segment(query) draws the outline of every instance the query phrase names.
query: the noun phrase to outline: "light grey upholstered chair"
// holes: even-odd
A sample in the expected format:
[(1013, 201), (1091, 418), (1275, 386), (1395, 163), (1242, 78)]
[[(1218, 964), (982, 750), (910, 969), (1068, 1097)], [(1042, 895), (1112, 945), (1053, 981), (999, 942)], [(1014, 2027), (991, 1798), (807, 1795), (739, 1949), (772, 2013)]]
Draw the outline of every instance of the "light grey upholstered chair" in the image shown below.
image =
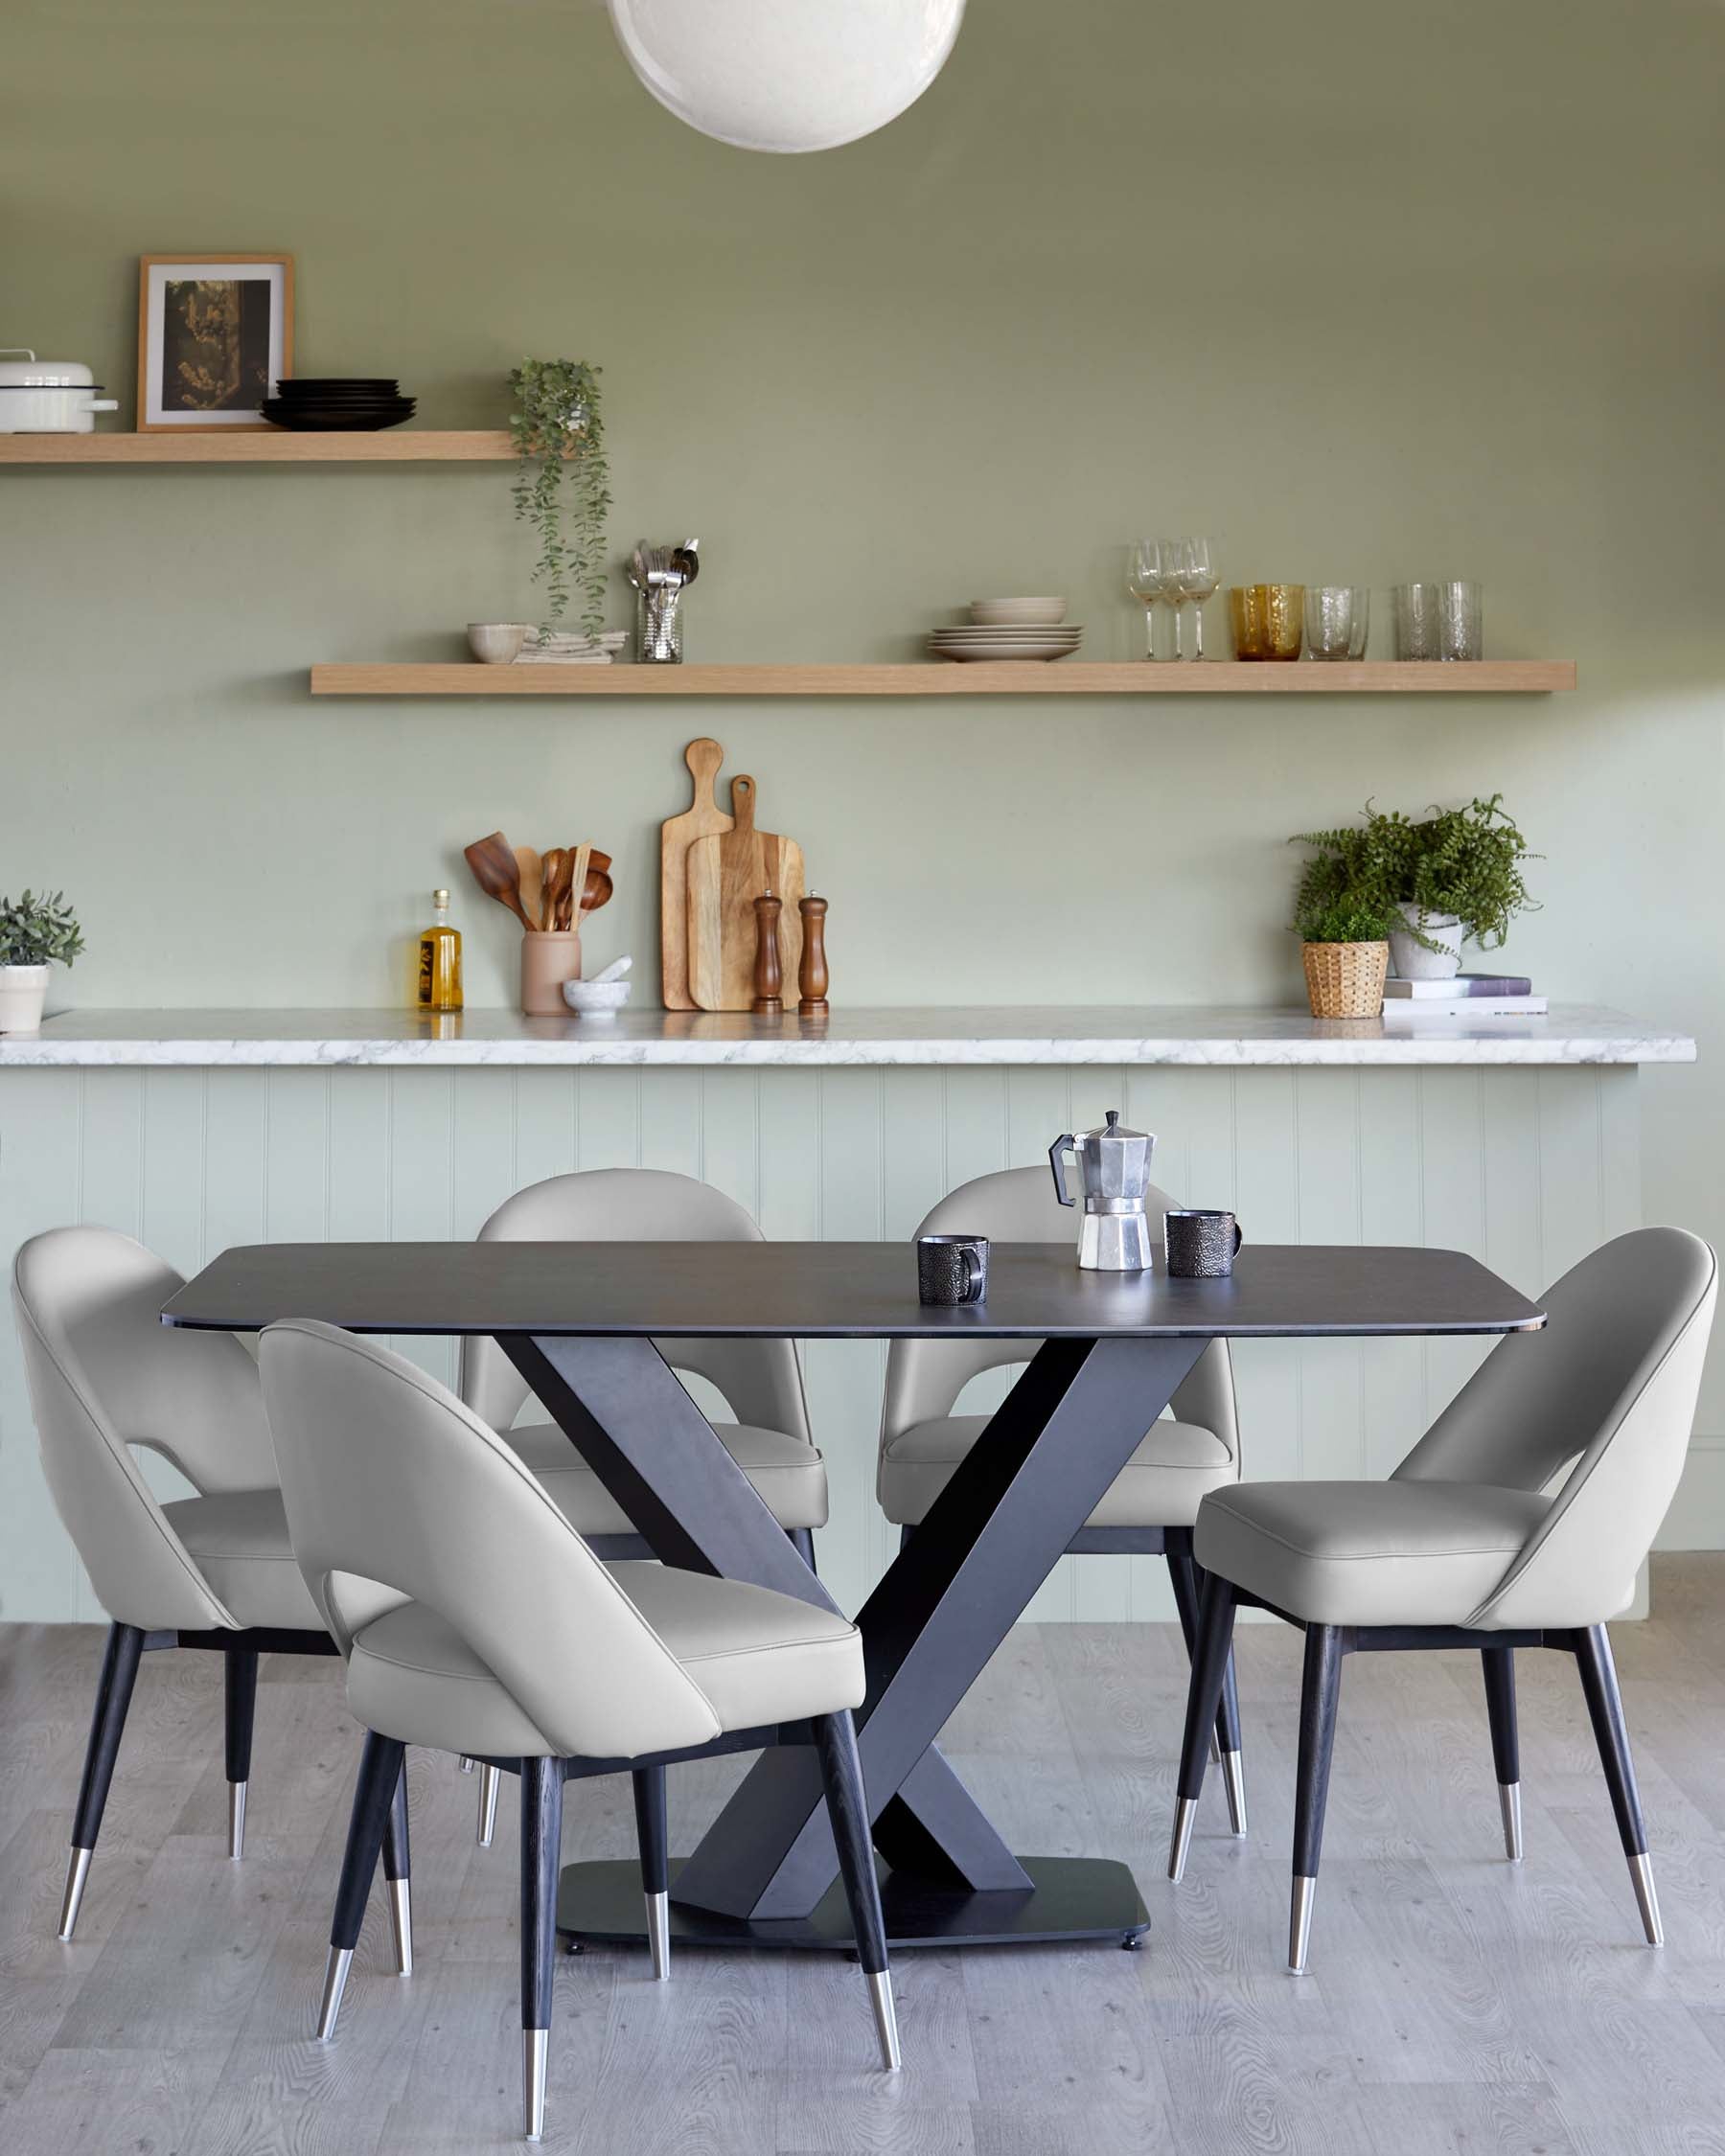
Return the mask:
[[(813, 1443), (800, 1370), (794, 1343), (783, 1340), (676, 1340), (658, 1343), (670, 1365), (711, 1381), (737, 1419), (714, 1427), (765, 1502), (812, 1568), (815, 1562), (813, 1532), (829, 1519), (825, 1464)], [(761, 1230), (744, 1208), (716, 1188), (682, 1175), (638, 1167), (568, 1173), (526, 1187), (501, 1204), (481, 1228), (479, 1240), (760, 1242)], [(460, 1395), (521, 1457), (599, 1555), (606, 1558), (648, 1557), (652, 1552), (561, 1429), (547, 1419), (516, 1425), (530, 1398), (528, 1386), (494, 1341), (476, 1337), (463, 1342)], [(490, 1846), (497, 1797), (498, 1776), (487, 1769), (480, 1784), (478, 1840)]]
[[(1219, 1339), (1208, 1347), (1172, 1398), (1172, 1418), (1155, 1420), (1132, 1458), (1069, 1548), (1071, 1553), (1161, 1553), (1165, 1558), (1188, 1651), (1195, 1638), (1198, 1594), (1191, 1531), (1205, 1495), (1239, 1481), (1240, 1451), (1229, 1343)], [(884, 1512), (908, 1539), (987, 1427), (988, 1415), (953, 1412), (966, 1383), (990, 1367), (1028, 1360), (1037, 1343), (1022, 1340), (933, 1341), (894, 1341), (888, 1351), (876, 1489)], [(916, 1233), (977, 1233), (997, 1242), (1072, 1243), (1072, 1214), (1060, 1205), (1046, 1166), (993, 1172), (959, 1186), (933, 1208)], [(1230, 1659), (1215, 1718), (1232, 1831), (1243, 1836), (1247, 1826), (1237, 1704)], [(1151, 1185), (1145, 1204), (1154, 1221), (1176, 1204), (1166, 1193)]]
[[(504, 1764), (520, 1775), (523, 2070), (527, 2137), (542, 2130), (564, 1780), (762, 1746), (781, 1723), (811, 1722), (885, 2065), (897, 2067), (897, 2039), (866, 1806), (850, 1711), (864, 1696), (861, 1635), (838, 1613), (761, 1588), (644, 1561), (603, 1564), (515, 1453), (448, 1390), (382, 1346), (311, 1320), (283, 1320), (263, 1334), (261, 1370), (294, 1551), (348, 1665), (348, 1704), (368, 1730), (336, 1905), (317, 2033), (332, 2036), (405, 1746), (430, 1746)], [(643, 1855), (649, 1892), (663, 1878), (662, 1813), (659, 1847)]]
[(1184, 1866), (1203, 1769), (1203, 1733), (1212, 1717), (1237, 1605), (1262, 1606), (1305, 1631), (1288, 1961), (1296, 1974), (1305, 1967), (1343, 1661), (1353, 1650), (1478, 1647), (1482, 1660), (1507, 1857), (1521, 1859), (1522, 1836), (1513, 1662), (1517, 1647), (1547, 1646), (1575, 1656), (1648, 1944), (1663, 1938), (1645, 1834), (1605, 1620), (1631, 1605), (1637, 1575), (1677, 1486), (1688, 1446), (1716, 1296), (1716, 1260), (1706, 1243), (1677, 1228), (1648, 1228), (1619, 1237), (1580, 1262), (1548, 1291), (1546, 1330), (1503, 1340), (1386, 1482), (1253, 1483), (1207, 1498), (1199, 1513), (1195, 1551), (1206, 1579), (1180, 1776), (1169, 1875), (1178, 1881)]
[[(58, 1938), (72, 1939), (142, 1653), (177, 1644), (224, 1654), (230, 1857), (242, 1855), (259, 1652), (334, 1653), (334, 1645), (293, 1559), (254, 1359), (233, 1336), (165, 1329), (158, 1314), (183, 1277), (131, 1238), (100, 1227), (74, 1227), (45, 1232), (21, 1247), (13, 1267), (13, 1304), (48, 1486), (111, 1623), (75, 1815)], [(393, 1794), (387, 1865), (399, 1966), (406, 1974), (411, 1958), (405, 1785)], [(132, 1449), (148, 1448), (169, 1458), (200, 1494), (163, 1504), (149, 1490)]]

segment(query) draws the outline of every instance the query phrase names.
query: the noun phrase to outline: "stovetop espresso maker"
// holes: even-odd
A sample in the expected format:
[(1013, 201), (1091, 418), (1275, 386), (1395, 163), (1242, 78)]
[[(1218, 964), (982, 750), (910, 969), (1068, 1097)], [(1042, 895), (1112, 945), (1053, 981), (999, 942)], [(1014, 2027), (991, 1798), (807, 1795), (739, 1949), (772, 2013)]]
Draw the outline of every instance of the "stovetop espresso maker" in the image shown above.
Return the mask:
[(1156, 1141), (1154, 1135), (1120, 1127), (1118, 1112), (1109, 1111), (1104, 1128), (1059, 1136), (1048, 1155), (1059, 1204), (1070, 1206), (1076, 1203), (1067, 1187), (1065, 1157), (1069, 1151), (1074, 1158), (1083, 1203), (1077, 1257), (1080, 1269), (1139, 1273), (1152, 1268), (1153, 1258), (1146, 1202), (1151, 1158)]

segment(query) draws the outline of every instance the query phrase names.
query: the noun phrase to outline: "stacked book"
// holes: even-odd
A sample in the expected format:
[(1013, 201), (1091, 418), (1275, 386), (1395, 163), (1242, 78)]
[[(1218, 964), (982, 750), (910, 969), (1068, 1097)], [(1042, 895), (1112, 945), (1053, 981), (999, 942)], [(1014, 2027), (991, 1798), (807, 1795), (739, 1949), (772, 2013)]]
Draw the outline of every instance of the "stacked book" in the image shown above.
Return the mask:
[(1449, 1017), (1484, 1018), (1505, 1016), (1541, 1016), (1548, 1012), (1547, 997), (1534, 994), (1529, 977), (1461, 973), (1448, 979), (1388, 979), (1385, 984), (1385, 1019)]
[(514, 663), (610, 665), (628, 642), (628, 631), (608, 631), (596, 638), (578, 632), (532, 631)]

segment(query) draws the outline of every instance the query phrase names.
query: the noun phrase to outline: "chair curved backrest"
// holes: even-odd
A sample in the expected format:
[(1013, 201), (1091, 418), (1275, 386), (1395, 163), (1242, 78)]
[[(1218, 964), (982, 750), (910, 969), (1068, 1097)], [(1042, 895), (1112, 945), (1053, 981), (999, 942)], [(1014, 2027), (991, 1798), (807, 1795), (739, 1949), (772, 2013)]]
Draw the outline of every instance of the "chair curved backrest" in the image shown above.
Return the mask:
[[(504, 1202), (480, 1228), (480, 1241), (765, 1241), (760, 1229), (747, 1210), (720, 1190), (681, 1174), (640, 1168), (617, 1168), (568, 1173), (530, 1185)], [(740, 1423), (777, 1431), (813, 1444), (800, 1369), (794, 1342), (787, 1340), (678, 1340), (656, 1342), (671, 1367), (702, 1375), (717, 1387)], [(530, 1395), (528, 1386), (493, 1339), (470, 1338), (462, 1343), (460, 1396), (496, 1431), (509, 1430)]]
[(1717, 1263), (1708, 1244), (1685, 1230), (1652, 1227), (1618, 1237), (1577, 1263), (1543, 1297), (1549, 1325), (1540, 1333), (1503, 1339), (1393, 1474), (1401, 1479), (1463, 1480), (1537, 1492), (1563, 1476), (1547, 1514), (1470, 1623), (1487, 1628), (1588, 1626), (1618, 1613), (1633, 1599), (1635, 1578), (1673, 1496), (1685, 1462), (1717, 1293)]
[[(888, 1353), (881, 1438), (883, 1448), (908, 1428), (950, 1414), (968, 1381), (989, 1368), (1028, 1360), (1040, 1343), (1027, 1340), (979, 1340), (970, 1341), (893, 1341)], [(994, 1242), (1066, 1243), (1076, 1249), (1075, 1213), (1061, 1206), (1046, 1166), (991, 1172), (965, 1183), (941, 1200), (919, 1226), (915, 1234), (975, 1232)], [(1210, 1430), (1237, 1459), (1239, 1447), (1231, 1365), (1227, 1341), (1213, 1341), (1170, 1402), (1176, 1418)], [(1177, 1202), (1154, 1184), (1147, 1189), (1146, 1208), (1154, 1222)]]
[(288, 1319), (267, 1326), (259, 1344), (263, 1385), (294, 1555), (342, 1653), (350, 1652), (356, 1632), (404, 1598), (426, 1606), (449, 1624), (510, 1694), (556, 1755), (620, 1756), (703, 1743), (720, 1732), (712, 1708), (633, 1604), (508, 1447), (445, 1387), (387, 1348), (319, 1321)]
[(45, 1475), (56, 1507), (109, 1617), (147, 1629), (233, 1627), (236, 1621), (210, 1586), (144, 1480), (130, 1447), (145, 1446), (162, 1453), (203, 1494), (274, 1486), (275, 1470), (255, 1363), (232, 1335), (169, 1329), (160, 1322), (161, 1305), (185, 1283), (181, 1275), (132, 1238), (104, 1227), (86, 1226), (52, 1229), (24, 1243), (13, 1263), (13, 1301)]

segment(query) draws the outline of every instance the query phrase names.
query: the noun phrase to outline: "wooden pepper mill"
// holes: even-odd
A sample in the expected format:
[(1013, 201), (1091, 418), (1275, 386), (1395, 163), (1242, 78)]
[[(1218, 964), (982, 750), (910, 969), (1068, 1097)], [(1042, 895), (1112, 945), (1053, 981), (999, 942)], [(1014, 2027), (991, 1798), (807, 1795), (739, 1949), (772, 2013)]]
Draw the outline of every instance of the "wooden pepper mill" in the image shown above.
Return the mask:
[(756, 896), (753, 902), (756, 918), (756, 951), (753, 984), (754, 997), (751, 1008), (755, 1015), (779, 1016), (783, 1012), (779, 924), (783, 901), (770, 889)]
[(811, 894), (799, 900), (798, 908), (802, 923), (802, 947), (799, 973), (799, 1015), (805, 1017), (826, 1017), (829, 1012), (827, 994), (829, 976), (824, 943), (824, 928), (829, 903), (822, 897)]

